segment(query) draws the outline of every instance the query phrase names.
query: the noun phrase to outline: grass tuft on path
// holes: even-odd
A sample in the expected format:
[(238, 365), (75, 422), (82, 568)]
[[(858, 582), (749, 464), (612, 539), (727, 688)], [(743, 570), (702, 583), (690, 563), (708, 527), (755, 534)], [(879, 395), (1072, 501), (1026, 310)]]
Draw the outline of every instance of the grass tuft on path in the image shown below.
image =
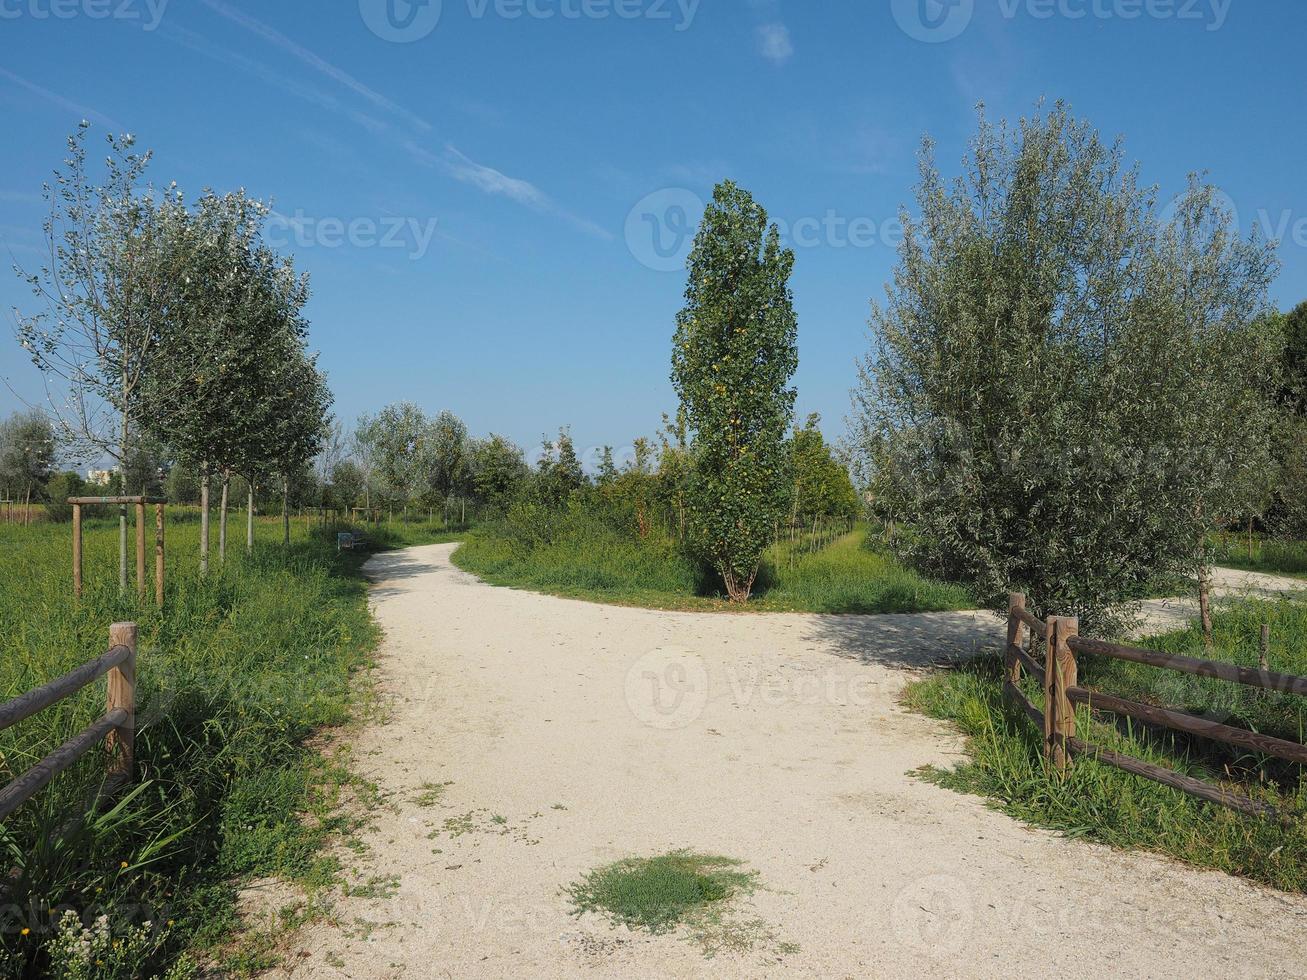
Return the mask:
[(756, 872), (739, 870), (743, 862), (730, 858), (697, 854), (682, 850), (656, 857), (626, 859), (593, 871), (567, 889), (576, 914), (595, 912), (606, 914), (613, 922), (654, 934), (666, 933), (682, 924), (694, 924), (707, 912), (741, 894), (748, 894), (756, 889)]

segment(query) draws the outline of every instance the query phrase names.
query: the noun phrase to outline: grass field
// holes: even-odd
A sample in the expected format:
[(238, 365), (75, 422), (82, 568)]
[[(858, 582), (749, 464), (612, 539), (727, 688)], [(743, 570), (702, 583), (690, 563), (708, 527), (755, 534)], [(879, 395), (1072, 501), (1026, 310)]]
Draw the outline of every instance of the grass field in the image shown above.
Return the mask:
[[(180, 977), (193, 972), (188, 949), (216, 956), (237, 973), (262, 965), (244, 950), (222, 951), (232, 926), (235, 889), (242, 880), (272, 874), (311, 886), (328, 883), (339, 871), (322, 847), (348, 833), (357, 818), (337, 806), (342, 798), (365, 794), (342, 765), (305, 746), (318, 731), (350, 722), (367, 690), (358, 679), (377, 640), (360, 571), (364, 556), (336, 552), (332, 530), (295, 522), (291, 547), (282, 547), (279, 521), (259, 521), (255, 552), (245, 557), (243, 523), (231, 529), (235, 543), (224, 568), (215, 557), (208, 579), (198, 577), (198, 526), (190, 521), (173, 521), (168, 532), (168, 602), (163, 614), (118, 593), (116, 526), (106, 520), (90, 522), (85, 537), (86, 594), (79, 604), (71, 598), (70, 526), (0, 527), (0, 700), (11, 698), (105, 652), (110, 622), (135, 619), (142, 629), (138, 669), (138, 783), (130, 796), (79, 824), (69, 819), (86, 813), (104, 764), (95, 751), (0, 826), (0, 844), (11, 872), (0, 934), (0, 976), (64, 975), (49, 956), (94, 947), (95, 977), (148, 977), (169, 967)], [(104, 681), (0, 735), (0, 782), (17, 775), (104, 712)], [(395, 526), (370, 532), (377, 546), (438, 539), (431, 528)], [(59, 925), (65, 909), (73, 909), (83, 926)], [(107, 915), (107, 934), (93, 923)]]
[(926, 580), (887, 555), (867, 548), (861, 528), (820, 549), (807, 540), (778, 543), (767, 551), (754, 593), (747, 607), (732, 606), (670, 541), (638, 544), (621, 537), (567, 538), (525, 554), (488, 528), (472, 532), (452, 558), (459, 567), (495, 584), (614, 604), (642, 606), (663, 609), (835, 613), (884, 613), (934, 611), (970, 608), (974, 601), (963, 587)]
[(1217, 565), (1264, 573), (1307, 579), (1307, 542), (1284, 540), (1254, 536), (1250, 545), (1248, 539), (1235, 536), (1216, 537), (1213, 542)]
[[(928, 778), (952, 788), (989, 797), (1004, 811), (1032, 823), (1117, 846), (1154, 850), (1196, 865), (1221, 869), (1292, 891), (1307, 891), (1307, 830), (1302, 819), (1307, 798), (1300, 767), (1237, 751), (1223, 744), (1134, 725), (1114, 725), (1111, 715), (1092, 716), (1082, 707), (1077, 726), (1091, 741), (1204, 779), (1235, 782), (1241, 792), (1272, 803), (1298, 818), (1286, 825), (1250, 818), (1200, 802), (1179, 792), (1089, 760), (1077, 760), (1065, 782), (1048, 776), (1043, 763), (1041, 739), (1026, 719), (1001, 704), (1001, 663), (993, 656), (922, 680), (909, 687), (905, 703), (926, 714), (956, 723), (967, 738), (970, 760), (953, 770), (927, 772)], [(1080, 683), (1110, 693), (1175, 708), (1276, 736), (1302, 741), (1307, 725), (1307, 698), (1265, 693), (1235, 685), (1107, 659), (1081, 658)], [(1307, 674), (1307, 605), (1284, 601), (1237, 603), (1215, 617), (1215, 649), (1206, 649), (1195, 629), (1149, 639), (1148, 647), (1257, 666), (1260, 623), (1272, 625), (1271, 667), (1285, 673)], [(1042, 706), (1042, 695), (1030, 689), (1031, 700)]]

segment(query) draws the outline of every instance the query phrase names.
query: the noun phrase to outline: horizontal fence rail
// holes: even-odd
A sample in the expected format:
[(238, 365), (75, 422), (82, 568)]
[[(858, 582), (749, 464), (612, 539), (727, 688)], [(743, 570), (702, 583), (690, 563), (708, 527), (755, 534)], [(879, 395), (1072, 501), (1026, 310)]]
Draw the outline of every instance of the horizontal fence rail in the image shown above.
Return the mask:
[[(1095, 745), (1076, 736), (1076, 704), (1222, 743), (1307, 766), (1307, 745), (1231, 726), (1176, 710), (1134, 701), (1079, 686), (1076, 654), (1090, 654), (1288, 694), (1307, 695), (1307, 677), (1279, 673), (1096, 640), (1079, 636), (1077, 619), (1053, 616), (1043, 622), (1028, 612), (1024, 594), (1010, 595), (1003, 693), (1006, 701), (1019, 709), (1043, 732), (1045, 757), (1059, 772), (1066, 769), (1072, 755), (1085, 757), (1180, 790), (1195, 797), (1251, 815), (1265, 817), (1281, 816), (1274, 807), (1185, 774)], [(1041, 712), (1020, 689), (1023, 675), (1038, 681), (1045, 691), (1045, 708)], [(1042, 637), (1043, 665), (1033, 655), (1036, 637)]]
[(136, 623), (119, 623), (110, 627), (110, 647), (104, 655), (0, 706), (0, 730), (4, 730), (81, 691), (107, 674), (106, 708), (104, 715), (86, 729), (69, 739), (38, 763), (0, 790), (0, 821), (5, 819), (96, 745), (103, 743), (112, 756), (107, 775), (107, 784), (115, 786), (132, 778), (135, 726), (135, 694), (138, 629)]

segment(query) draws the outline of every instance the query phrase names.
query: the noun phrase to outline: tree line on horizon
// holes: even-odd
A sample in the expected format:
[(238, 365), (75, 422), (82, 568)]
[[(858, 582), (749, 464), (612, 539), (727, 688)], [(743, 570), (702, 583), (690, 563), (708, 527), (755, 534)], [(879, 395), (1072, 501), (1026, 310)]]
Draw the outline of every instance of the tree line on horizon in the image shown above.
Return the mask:
[[(51, 195), (61, 204), (48, 224), (55, 264), (30, 281), (49, 300), (55, 281), (82, 285), (58, 293), (54, 313), (22, 320), (19, 335), (35, 362), (85, 394), (71, 414), (54, 413), (49, 443), (94, 448), (118, 461), (124, 485), (165, 472), (177, 495), (189, 473), (197, 473), (206, 512), (209, 481), (227, 491), (236, 479), (249, 496), (275, 476), (283, 498), (342, 512), (432, 512), (452, 499), (472, 500), (525, 549), (557, 533), (569, 508), (602, 511), (611, 530), (645, 540), (656, 527), (713, 574), (732, 601), (748, 601), (767, 546), (810, 515), (861, 513), (885, 529), (882, 542), (922, 572), (968, 585), (979, 600), (997, 606), (1011, 589), (1028, 592), (1036, 608), (1095, 618), (1145, 595), (1160, 580), (1209, 568), (1211, 531), (1241, 522), (1286, 535), (1307, 536), (1307, 304), (1281, 315), (1267, 298), (1279, 267), (1272, 242), (1240, 235), (1211, 185), (1195, 175), (1171, 208), (1163, 208), (1122, 150), (1058, 103), (1010, 126), (981, 117), (957, 178), (942, 174), (929, 139), (922, 147), (915, 216), (906, 212), (897, 268), (872, 316), (870, 353), (860, 362), (848, 441), (834, 454), (813, 420), (794, 425), (797, 322), (789, 283), (795, 261), (761, 204), (730, 180), (717, 186), (694, 241), (672, 345), (672, 381), (680, 403), (655, 440), (638, 440), (634, 459), (619, 471), (608, 452), (593, 475), (583, 472), (566, 429), (546, 441), (536, 462), (499, 435), (479, 440), (449, 411), (430, 418), (410, 402), (389, 406), (346, 433), (327, 416), (332, 397), (305, 346), (307, 282), (260, 241), (263, 206), (241, 194), (206, 195), (189, 208), (174, 187), (159, 196), (135, 192), (148, 159), (115, 139), (106, 184), (89, 189), (81, 133)], [(3, 462), (23, 454), (0, 450), (0, 487), (28, 495), (43, 482), (40, 464)], [(39, 418), (13, 418), (6, 429), (37, 431)], [(86, 406), (108, 410), (109, 434)]]

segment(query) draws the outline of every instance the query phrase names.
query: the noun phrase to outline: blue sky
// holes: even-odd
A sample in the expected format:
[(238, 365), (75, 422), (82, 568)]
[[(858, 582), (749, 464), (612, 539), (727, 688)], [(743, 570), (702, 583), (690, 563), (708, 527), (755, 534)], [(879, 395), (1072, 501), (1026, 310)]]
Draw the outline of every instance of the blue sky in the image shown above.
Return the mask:
[[(739, 180), (783, 223), (798, 253), (793, 285), (800, 324), (799, 413), (822, 412), (829, 435), (841, 434), (872, 297), (880, 297), (895, 260), (892, 239), (899, 205), (911, 202), (917, 143), (928, 132), (938, 141), (941, 166), (955, 172), (981, 99), (995, 116), (1019, 117), (1041, 97), (1064, 99), (1110, 136), (1118, 133), (1166, 198), (1180, 189), (1188, 172), (1205, 169), (1235, 204), (1245, 231), (1257, 223), (1284, 237), (1275, 299), (1285, 307), (1307, 297), (1307, 86), (1300, 44), (1307, 35), (1307, 3), (1288, 0), (808, 0), (449, 0), (413, 8), (404, 0), (0, 0), (0, 103), (5, 135), (0, 155), (0, 243), (23, 265), (38, 261), (41, 189), (79, 119), (134, 134), (156, 152), (153, 179), (179, 182), (189, 194), (240, 187), (276, 203), (274, 233), (313, 277), (312, 333), (345, 421), (399, 398), (461, 414), (475, 432), (500, 432), (527, 446), (566, 423), (582, 448), (650, 435), (675, 400), (668, 380), (669, 344), (685, 281), (679, 263), (695, 206), (722, 176)], [(0, 335), (0, 372), (23, 397), (40, 400), (41, 382), (14, 343)], [(0, 275), (0, 308), (28, 308), (29, 293), (11, 273)], [(0, 389), (0, 413), (19, 406), (14, 393)]]

